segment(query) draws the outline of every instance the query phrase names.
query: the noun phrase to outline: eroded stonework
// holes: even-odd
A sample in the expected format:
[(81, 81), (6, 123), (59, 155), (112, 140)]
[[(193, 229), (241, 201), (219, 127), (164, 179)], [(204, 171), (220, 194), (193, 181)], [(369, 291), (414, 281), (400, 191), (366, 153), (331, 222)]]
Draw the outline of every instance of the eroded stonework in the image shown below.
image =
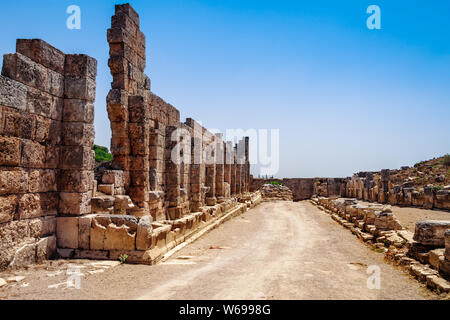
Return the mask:
[[(178, 110), (150, 91), (150, 79), (143, 73), (146, 66), (145, 36), (140, 30), (139, 16), (129, 4), (116, 6), (107, 35), (110, 51), (109, 65), (113, 80), (107, 99), (107, 109), (112, 131), (111, 148), (113, 156), (112, 167), (94, 175), (94, 104), (96, 88), (97, 60), (85, 55), (67, 55), (39, 39), (18, 40), (16, 54), (5, 54), (0, 84), (0, 269), (23, 266), (43, 259), (57, 256), (67, 258), (117, 259), (122, 255), (128, 255), (128, 262), (153, 263), (169, 250), (225, 213), (240, 212), (260, 202), (260, 193), (250, 194), (249, 138), (244, 138), (236, 145), (223, 141), (221, 135), (214, 135), (191, 118), (181, 123)], [(181, 163), (174, 161), (174, 154), (185, 160)]]

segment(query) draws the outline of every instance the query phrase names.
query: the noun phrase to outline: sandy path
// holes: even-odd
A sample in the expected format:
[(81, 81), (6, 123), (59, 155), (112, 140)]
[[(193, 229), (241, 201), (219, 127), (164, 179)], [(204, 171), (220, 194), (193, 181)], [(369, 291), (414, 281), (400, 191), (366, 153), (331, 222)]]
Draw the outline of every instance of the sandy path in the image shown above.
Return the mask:
[[(383, 261), (383, 255), (373, 251), (360, 242), (356, 237), (308, 202), (266, 202), (244, 214), (227, 222), (195, 242), (187, 246), (166, 262), (155, 266), (144, 266), (124, 265), (109, 269), (102, 273), (83, 277), (80, 290), (48, 289), (49, 280), (42, 276), (35, 283), (29, 278), (30, 285), (25, 288), (17, 288), (13, 298), (30, 299), (43, 298), (56, 299), (424, 299), (437, 298), (420, 284), (401, 271)], [(381, 288), (377, 290), (367, 288), (367, 266), (378, 265), (381, 271)], [(210, 250), (211, 246), (222, 248)], [(37, 277), (39, 270), (32, 276)]]

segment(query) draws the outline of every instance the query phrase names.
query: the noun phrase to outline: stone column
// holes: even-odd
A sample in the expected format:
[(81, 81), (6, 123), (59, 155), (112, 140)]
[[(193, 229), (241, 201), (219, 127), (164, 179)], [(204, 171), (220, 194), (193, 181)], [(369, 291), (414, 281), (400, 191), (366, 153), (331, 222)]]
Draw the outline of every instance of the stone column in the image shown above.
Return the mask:
[(225, 164), (224, 183), (228, 185), (227, 187), (229, 190), (227, 194), (226, 193), (226, 197), (230, 197), (232, 193), (232, 183), (233, 185), (232, 176), (232, 171), (234, 160), (234, 151), (233, 146), (231, 142), (227, 142), (224, 144), (225, 148)]
[(232, 195), (236, 195), (237, 193), (237, 165), (236, 161), (237, 157), (237, 147), (235, 146), (236, 147), (232, 147), (232, 155), (231, 174), (231, 193)]
[(96, 88), (95, 79), (97, 71), (97, 60), (85, 55), (66, 55), (64, 72), (65, 76), (64, 105), (62, 128), (62, 142), (60, 158), (60, 193), (59, 214), (72, 216), (89, 214), (91, 210), (90, 203), (93, 185), (93, 173), (95, 158), (93, 147), (95, 135), (93, 123), (93, 117), (82, 117), (90, 112), (89, 110), (94, 105)]
[(172, 141), (172, 135), (178, 128), (174, 126), (166, 126), (166, 148), (165, 153), (166, 175), (166, 201), (168, 205), (168, 218), (173, 220), (177, 219), (182, 217), (181, 198), (180, 187), (181, 183), (180, 164), (173, 161), (172, 156), (172, 151), (177, 145), (179, 141), (178, 140)]
[(129, 96), (128, 103), (129, 114), (128, 135), (130, 142), (130, 161), (129, 165), (130, 175), (130, 182), (129, 195), (135, 205), (141, 209), (139, 215), (144, 215), (148, 214), (149, 207), (148, 203), (149, 199), (150, 184), (149, 175), (150, 129), (150, 117), (148, 103), (145, 97), (141, 96)]
[(216, 163), (215, 165), (216, 157), (216, 146), (215, 137), (208, 132), (204, 132), (204, 139), (206, 143), (206, 151), (205, 155), (206, 155), (205, 163), (206, 169), (205, 184), (208, 189), (206, 196), (206, 203), (208, 206), (212, 206), (216, 205), (217, 201), (216, 194)]
[(189, 167), (189, 171), (190, 195), (189, 193), (190, 207), (192, 212), (198, 212), (204, 204), (202, 197), (203, 178), (202, 175), (203, 157), (202, 136), (203, 134), (202, 127), (192, 119), (189, 117), (186, 121), (186, 125), (190, 127), (192, 131), (191, 140), (191, 164)]
[(216, 134), (216, 183), (216, 196), (218, 200), (223, 201), (224, 195), (225, 197), (224, 182), (224, 173), (225, 168), (224, 161), (224, 145), (222, 137), (222, 134)]

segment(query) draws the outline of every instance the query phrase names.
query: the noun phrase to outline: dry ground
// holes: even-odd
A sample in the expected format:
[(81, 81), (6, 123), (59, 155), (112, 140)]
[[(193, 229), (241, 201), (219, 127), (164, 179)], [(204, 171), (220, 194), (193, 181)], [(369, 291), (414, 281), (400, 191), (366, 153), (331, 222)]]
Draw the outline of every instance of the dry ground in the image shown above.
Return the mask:
[[(259, 299), (435, 299), (439, 297), (431, 293), (404, 272), (385, 262), (382, 254), (373, 251), (362, 243), (346, 229), (339, 225), (326, 214), (307, 202), (266, 202), (246, 213), (227, 222), (195, 242), (185, 247), (166, 262), (153, 266), (126, 265), (104, 268), (104, 272), (92, 274), (88, 272), (102, 266), (93, 266), (86, 261), (76, 262), (88, 267), (80, 269), (83, 275), (80, 290), (68, 289), (63, 285), (56, 288), (48, 286), (63, 283), (68, 276), (63, 272), (58, 275), (42, 267), (22, 272), (27, 277), (15, 285), (0, 289), (0, 298), (19, 299)], [(377, 290), (367, 288), (367, 266), (378, 265), (381, 270), (381, 288)], [(54, 261), (54, 269), (64, 271), (68, 262), (58, 267)]]
[[(425, 209), (410, 207), (406, 207), (392, 206), (393, 213), (398, 219), (403, 227), (414, 233), (415, 229), (415, 224), (420, 221), (429, 220), (450, 220), (450, 212), (446, 211), (438, 210), (433, 210)], [(360, 201), (360, 202), (368, 205), (371, 203)]]

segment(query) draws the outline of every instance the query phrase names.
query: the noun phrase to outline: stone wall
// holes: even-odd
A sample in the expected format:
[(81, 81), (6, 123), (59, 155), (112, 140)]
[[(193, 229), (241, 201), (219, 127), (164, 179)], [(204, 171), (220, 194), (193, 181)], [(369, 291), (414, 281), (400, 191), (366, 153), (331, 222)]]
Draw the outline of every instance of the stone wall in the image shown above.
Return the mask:
[(220, 218), (242, 212), (261, 201), (260, 193), (249, 194), (249, 139), (245, 138), (235, 145), (210, 132), (192, 119), (180, 122), (180, 111), (150, 91), (150, 79), (143, 73), (146, 66), (145, 37), (140, 30), (139, 16), (129, 4), (116, 6), (107, 35), (110, 51), (109, 65), (113, 80), (107, 99), (107, 109), (112, 131), (111, 148), (113, 160), (111, 165), (94, 174), (94, 107), (97, 67), (96, 60), (85, 55), (67, 55), (41, 40), (17, 40), (17, 53), (5, 55), (0, 85), (0, 269), (22, 266), (51, 257), (74, 258), (115, 259), (125, 254), (130, 262), (152, 264), (173, 247)]
[(421, 207), (429, 209), (434, 208), (439, 209), (450, 210), (450, 186), (440, 188), (436, 188), (431, 185), (421, 186), (415, 185), (411, 179), (399, 180), (390, 178), (394, 172), (397, 175), (398, 170), (390, 170), (386, 169), (379, 172), (362, 172), (355, 174), (352, 178), (347, 180), (345, 190), (346, 196), (363, 200), (402, 206), (412, 206)]
[[(313, 195), (327, 197), (335, 196), (351, 198), (384, 204), (403, 206), (412, 206), (430, 209), (450, 210), (450, 186), (416, 185), (411, 177), (402, 178), (401, 170), (392, 170), (386, 169), (379, 172), (360, 172), (355, 174), (350, 178), (323, 178), (305, 179), (301, 178), (285, 179), (257, 179), (251, 178), (250, 191), (259, 190), (266, 182), (275, 181), (282, 183), (291, 189), (294, 195), (294, 201), (310, 199)], [(395, 179), (391, 178), (394, 174)]]
[(339, 178), (297, 178), (275, 179), (255, 179), (251, 177), (250, 186), (250, 191), (260, 190), (263, 185), (268, 182), (275, 181), (287, 186), (292, 192), (294, 201), (300, 201), (310, 199), (313, 195), (324, 196), (345, 196), (345, 186), (346, 180)]
[[(92, 195), (94, 158), (92, 149), (94, 140), (94, 116), (95, 82), (97, 61), (85, 55), (67, 55), (39, 39), (29, 40), (17, 40), (16, 53), (4, 55), (2, 74), (0, 80), (0, 269), (24, 265), (51, 257), (55, 254), (57, 243), (57, 219), (68, 219), (90, 213), (90, 200)], [(58, 239), (58, 245), (64, 245), (64, 239)]]

